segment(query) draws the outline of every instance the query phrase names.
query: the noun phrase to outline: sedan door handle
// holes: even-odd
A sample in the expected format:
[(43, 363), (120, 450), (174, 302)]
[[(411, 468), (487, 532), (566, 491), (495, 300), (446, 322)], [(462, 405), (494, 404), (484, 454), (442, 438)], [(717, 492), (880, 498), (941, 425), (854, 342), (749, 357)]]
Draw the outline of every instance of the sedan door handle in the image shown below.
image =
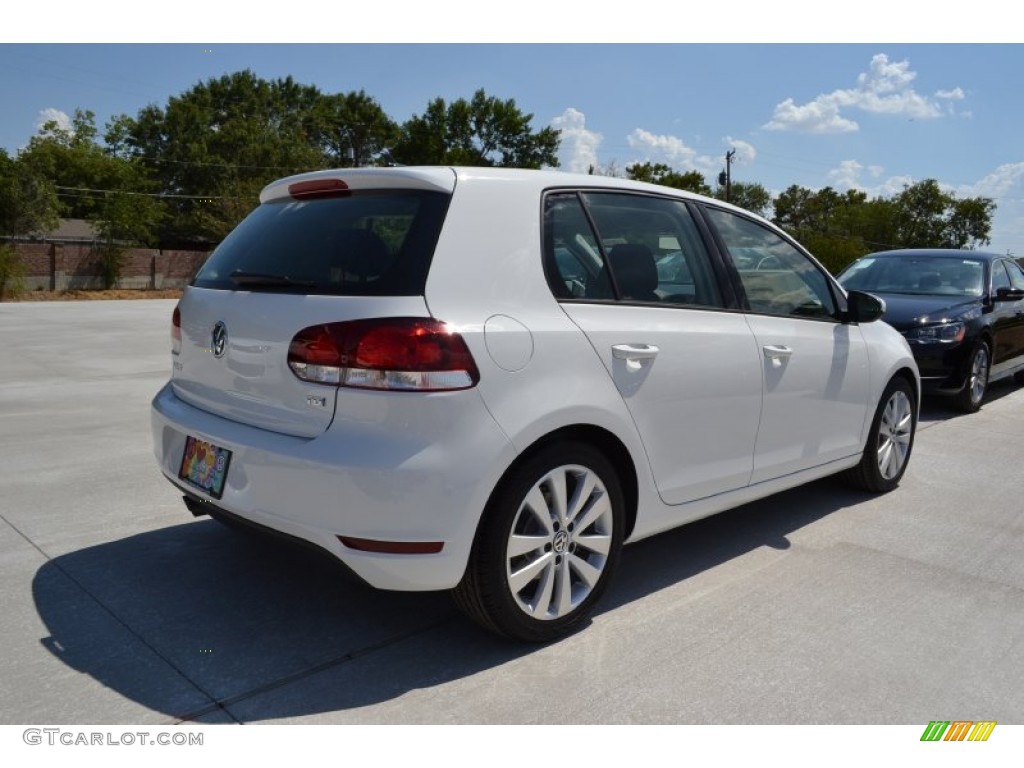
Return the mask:
[(764, 345), (763, 350), (765, 358), (771, 362), (773, 367), (780, 367), (784, 361), (791, 357), (793, 350), (789, 347), (781, 345)]
[(620, 344), (612, 346), (613, 356), (618, 359), (633, 360), (653, 359), (657, 356), (660, 350), (657, 346), (644, 344)]

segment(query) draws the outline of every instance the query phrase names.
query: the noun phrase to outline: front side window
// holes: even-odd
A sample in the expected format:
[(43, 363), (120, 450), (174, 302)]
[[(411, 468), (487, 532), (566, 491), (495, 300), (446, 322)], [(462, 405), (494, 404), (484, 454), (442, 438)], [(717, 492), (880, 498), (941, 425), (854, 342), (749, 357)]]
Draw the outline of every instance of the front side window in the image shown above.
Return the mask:
[(1014, 289), (1024, 290), (1024, 273), (1016, 262), (1010, 261), (1005, 261), (1003, 262), (1008, 273), (1011, 284)]
[(1004, 265), (1003, 261), (995, 261), (992, 265), (992, 293), (994, 294), (1001, 288), (1010, 288), (1011, 284)]
[(775, 232), (761, 224), (729, 211), (707, 207), (706, 214), (717, 231), (731, 259), (736, 267), (751, 310), (763, 314), (830, 319), (836, 316), (836, 306), (826, 275), (808, 257)]
[(602, 192), (549, 194), (545, 202), (546, 255), (549, 278), (556, 296), (565, 299), (617, 300), (622, 302), (721, 307), (722, 300), (707, 251), (686, 205), (680, 201), (650, 196)]

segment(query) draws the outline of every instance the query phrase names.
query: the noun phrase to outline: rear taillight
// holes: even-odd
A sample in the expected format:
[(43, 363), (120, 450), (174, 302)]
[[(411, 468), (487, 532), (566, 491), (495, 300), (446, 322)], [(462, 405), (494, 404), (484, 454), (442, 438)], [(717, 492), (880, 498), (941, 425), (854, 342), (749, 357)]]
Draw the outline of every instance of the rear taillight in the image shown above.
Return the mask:
[(180, 354), (182, 343), (181, 320), (181, 313), (178, 305), (176, 305), (172, 314), (172, 326), (171, 330), (172, 354)]
[(479, 374), (471, 354), (462, 337), (440, 321), (423, 318), (390, 318), (341, 322), (312, 326), (301, 330), (291, 341), (288, 354), (288, 365), (300, 380), (343, 386), (374, 389), (424, 391), (458, 390), (474, 386), (479, 381)]

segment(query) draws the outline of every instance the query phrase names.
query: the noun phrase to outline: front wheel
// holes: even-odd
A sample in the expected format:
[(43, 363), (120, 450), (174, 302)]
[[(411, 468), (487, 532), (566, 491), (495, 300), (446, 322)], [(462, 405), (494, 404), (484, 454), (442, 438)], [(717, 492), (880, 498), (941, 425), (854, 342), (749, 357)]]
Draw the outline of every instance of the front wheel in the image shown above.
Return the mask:
[(984, 341), (980, 341), (972, 354), (968, 370), (967, 380), (963, 389), (955, 399), (956, 408), (965, 413), (973, 413), (979, 410), (987, 390), (990, 370), (990, 359), (988, 346)]
[(605, 588), (617, 562), (623, 536), (625, 503), (618, 476), (607, 458), (592, 446), (580, 443), (559, 443), (548, 445), (511, 472), (496, 489), (484, 514), (464, 577), (453, 593), (457, 604), (469, 616), (488, 629), (517, 640), (547, 642), (569, 634), (581, 627)]
[(881, 398), (871, 425), (868, 440), (859, 464), (844, 473), (844, 477), (853, 484), (865, 490), (881, 493), (893, 490), (899, 483), (906, 469), (912, 448), (917, 422), (914, 390), (905, 378), (900, 377), (891, 380)]

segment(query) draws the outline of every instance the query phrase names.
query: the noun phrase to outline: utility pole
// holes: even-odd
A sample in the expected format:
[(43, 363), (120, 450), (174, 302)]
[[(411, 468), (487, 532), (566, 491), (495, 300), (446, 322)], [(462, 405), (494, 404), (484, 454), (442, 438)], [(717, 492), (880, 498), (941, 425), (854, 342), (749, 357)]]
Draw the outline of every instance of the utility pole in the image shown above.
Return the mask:
[(731, 164), (733, 156), (736, 154), (736, 150), (732, 149), (726, 153), (726, 170), (719, 174), (719, 184), (725, 187), (726, 191), (725, 201), (730, 203), (731, 199)]

